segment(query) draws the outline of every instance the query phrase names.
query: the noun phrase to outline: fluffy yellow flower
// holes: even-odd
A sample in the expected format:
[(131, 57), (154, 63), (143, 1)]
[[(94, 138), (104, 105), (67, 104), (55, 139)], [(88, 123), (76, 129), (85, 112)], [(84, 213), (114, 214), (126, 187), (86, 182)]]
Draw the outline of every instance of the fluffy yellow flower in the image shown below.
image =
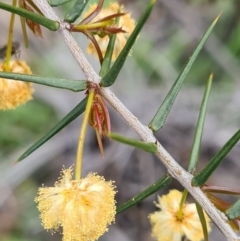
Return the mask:
[[(11, 80), (11, 79), (0, 78), (0, 109), (4, 110), (9, 109), (14, 109), (20, 105), (23, 104), (31, 99), (32, 99), (32, 94), (34, 91), (32, 87), (32, 83), (27, 83), (27, 82)], [(23, 61), (15, 60), (11, 60), (10, 63), (10, 70), (9, 72), (15, 73), (32, 74), (31, 70), (30, 69), (27, 64)], [(0, 71), (4, 71), (4, 63), (0, 63)]]
[[(182, 241), (182, 236), (186, 236), (189, 240), (194, 241), (199, 241), (203, 239), (203, 233), (201, 224), (196, 208), (195, 204), (184, 204), (183, 209), (183, 214), (182, 219), (179, 219), (177, 215), (178, 213), (180, 202), (182, 197), (182, 193), (177, 190), (171, 190), (168, 195), (163, 195), (162, 197), (158, 197), (158, 203), (155, 203), (156, 206), (161, 209), (161, 211), (157, 211), (149, 215), (150, 222), (152, 226), (152, 236), (156, 238), (159, 241)], [(209, 217), (205, 214), (205, 220), (206, 218), (208, 233), (211, 229), (210, 226), (210, 221)]]
[[(125, 45), (127, 40), (131, 34), (134, 29), (135, 25), (135, 21), (131, 18), (131, 14), (127, 13), (119, 18), (119, 22), (118, 26), (123, 28), (122, 29), (127, 32), (123, 33), (118, 33), (116, 34), (116, 38), (114, 50), (112, 58), (113, 61), (117, 58), (119, 54)], [(123, 5), (119, 5), (118, 3), (111, 3), (106, 9), (102, 9), (101, 12), (91, 21), (96, 21), (110, 15), (118, 13), (118, 12), (125, 13), (126, 11)], [(102, 38), (98, 37), (100, 36), (95, 35), (95, 38), (98, 43), (104, 57), (108, 45), (109, 39), (108, 35)], [(87, 51), (89, 54), (94, 54), (97, 58), (98, 56), (96, 50), (92, 42), (90, 42), (88, 46)], [(97, 5), (98, 4), (93, 4), (86, 13), (85, 12), (83, 19), (96, 9)]]
[(45, 229), (51, 229), (56, 232), (61, 226), (63, 231), (63, 241), (93, 241), (97, 239), (109, 229), (106, 227), (114, 221), (116, 213), (116, 207), (114, 197), (116, 192), (114, 189), (115, 187), (111, 181), (106, 182), (104, 178), (93, 173), (88, 174), (88, 176), (80, 180), (72, 180), (72, 168), (62, 170), (61, 176), (54, 186), (55, 187), (45, 187), (39, 188), (38, 195), (35, 200), (38, 204), (38, 208), (41, 214), (42, 224)]

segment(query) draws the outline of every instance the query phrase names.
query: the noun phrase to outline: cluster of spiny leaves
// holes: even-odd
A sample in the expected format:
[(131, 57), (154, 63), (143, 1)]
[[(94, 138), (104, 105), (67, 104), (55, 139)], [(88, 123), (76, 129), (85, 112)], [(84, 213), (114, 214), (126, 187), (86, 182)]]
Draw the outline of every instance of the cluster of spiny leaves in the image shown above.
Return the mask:
[[(193, 175), (192, 184), (194, 186), (201, 187), (202, 189), (219, 210), (223, 211), (227, 216), (233, 228), (238, 229), (237, 220), (240, 213), (240, 199), (233, 205), (225, 203), (213, 195), (212, 193), (216, 192), (228, 194), (240, 194), (237, 191), (227, 188), (207, 186), (206, 182), (240, 138), (240, 130), (237, 131), (199, 173), (196, 172), (205, 118), (213, 75), (211, 74), (207, 83), (201, 106), (193, 143), (191, 156), (189, 161), (188, 170)], [(114, 63), (110, 62), (113, 51), (115, 42), (116, 34), (122, 31), (120, 27), (104, 33), (109, 35), (110, 39), (106, 53), (104, 57), (100, 56), (101, 69), (99, 74), (101, 78), (99, 85), (95, 86), (97, 94), (97, 110), (105, 108), (98, 90), (113, 85), (124, 65), (126, 59), (135, 42), (147, 20), (153, 8), (155, 1), (151, 0), (138, 21), (136, 26), (123, 49)], [(161, 104), (157, 112), (150, 122), (148, 127), (154, 132), (159, 131), (163, 126), (187, 75), (191, 69), (198, 55), (217, 22), (218, 17), (210, 26), (200, 41), (186, 65), (167, 94), (164, 100)], [(58, 88), (61, 88), (76, 92), (83, 91), (88, 91), (92, 86), (88, 80), (57, 79), (52, 77), (46, 77), (33, 75), (17, 74), (4, 72), (0, 72), (0, 77), (5, 78), (35, 83)], [(148, 143), (136, 140), (130, 139), (120, 135), (112, 133), (106, 133), (110, 130), (107, 115), (104, 111), (101, 117), (105, 118), (104, 121), (97, 122), (98, 117), (96, 113), (92, 113), (92, 120), (90, 121), (100, 136), (104, 134), (115, 140), (141, 149), (153, 153), (157, 153), (157, 147), (155, 143)], [(88, 96), (87, 96), (76, 106), (58, 123), (46, 134), (19, 157), (18, 161), (21, 161), (32, 153), (80, 115), (85, 111)], [(0, 2), (0, 8), (16, 14), (27, 20), (28, 26), (42, 26), (47, 28), (52, 31), (58, 31), (61, 25), (56, 21), (46, 18), (42, 14), (31, 11), (27, 7), (23, 8), (23, 4), (19, 7), (6, 4)], [(127, 209), (171, 183), (172, 179), (168, 173), (167, 173), (155, 183), (139, 194), (132, 199), (118, 207), (117, 212), (119, 213)], [(73, 24), (79, 18), (87, 4), (89, 0), (76, 0), (74, 5), (66, 15), (64, 21), (70, 24), (69, 31), (77, 30), (79, 24)], [(72, 0), (48, 0), (49, 4), (53, 6), (58, 6)], [(89, 37), (97, 29), (90, 31), (81, 32)], [(117, 14), (111, 17), (116, 20), (121, 17), (121, 14)], [(33, 1), (27, 0), (28, 5)], [(30, 22), (35, 24), (29, 25)], [(104, 32), (104, 28), (100, 30)], [(99, 3), (104, 3), (100, 0)]]

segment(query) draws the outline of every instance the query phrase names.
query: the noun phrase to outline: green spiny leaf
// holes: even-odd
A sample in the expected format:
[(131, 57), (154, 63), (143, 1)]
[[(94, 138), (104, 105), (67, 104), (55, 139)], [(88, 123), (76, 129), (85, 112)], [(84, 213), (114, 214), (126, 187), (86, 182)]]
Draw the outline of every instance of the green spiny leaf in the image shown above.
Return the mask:
[(202, 226), (204, 237), (204, 241), (208, 241), (208, 232), (207, 225), (203, 210), (201, 206), (197, 203), (195, 203), (199, 218)]
[(191, 70), (192, 66), (206, 41), (211, 33), (219, 18), (219, 15), (213, 22), (208, 29), (202, 38), (192, 55), (188, 62), (178, 77), (161, 105), (156, 114), (149, 124), (149, 128), (150, 128), (155, 132), (162, 128), (171, 109), (176, 98), (189, 71)]
[(160, 178), (157, 182), (150, 186), (142, 192), (137, 195), (128, 201), (121, 205), (117, 208), (117, 214), (118, 214), (129, 208), (134, 205), (135, 205), (143, 200), (149, 196), (153, 194), (159, 190), (169, 185), (172, 181), (172, 177), (171, 177), (167, 174), (166, 174), (161, 178)]
[(73, 0), (48, 0), (49, 5), (53, 6), (53, 7), (57, 6), (62, 5), (71, 1)]
[(146, 142), (140, 141), (133, 139), (127, 138), (124, 136), (119, 135), (115, 133), (109, 133), (108, 135), (110, 138), (125, 144), (135, 147), (148, 152), (152, 153), (156, 153), (157, 151), (157, 147), (155, 143)]
[(192, 149), (190, 160), (189, 159), (188, 171), (191, 172), (195, 169), (198, 161), (200, 148), (201, 146), (202, 135), (203, 131), (205, 118), (206, 114), (207, 106), (208, 101), (211, 87), (213, 75), (211, 74), (208, 81), (203, 98), (200, 109), (200, 111), (198, 119), (197, 127), (196, 127), (194, 139)]
[(73, 6), (65, 16), (64, 20), (70, 23), (72, 23), (79, 17), (80, 17), (89, 0), (76, 0), (75, 4)]
[(21, 155), (17, 161), (18, 162), (20, 162), (21, 161), (32, 153), (42, 145), (46, 142), (52, 137), (60, 131), (66, 126), (70, 123), (85, 111), (85, 109), (87, 101), (87, 97), (86, 97), (71, 111), (55, 126), (44, 136), (30, 147), (30, 148)]
[(226, 214), (229, 219), (232, 220), (238, 218), (240, 215), (240, 199), (238, 200), (236, 201), (238, 202), (236, 202), (229, 208), (225, 211)]
[(129, 53), (132, 48), (133, 45), (141, 30), (148, 18), (156, 1), (154, 0), (152, 0), (148, 6), (146, 10), (141, 17), (134, 30), (128, 39), (126, 44), (116, 60), (109, 71), (108, 72), (102, 79), (101, 82), (102, 86), (107, 87), (112, 85), (115, 81), (119, 73), (122, 68)]
[(45, 27), (52, 31), (56, 31), (58, 30), (60, 26), (59, 22), (51, 20), (39, 14), (33, 13), (35, 12), (28, 11), (24, 9), (16, 7), (0, 2), (0, 9), (3, 9), (16, 14), (22, 17), (24, 17)]
[(18, 80), (22, 81), (35, 83), (39, 84), (53, 87), (66, 89), (71, 90), (76, 92), (79, 91), (85, 90), (87, 87), (87, 82), (82, 80), (76, 80), (64, 79), (49, 77), (45, 77), (33, 75), (29, 75), (17, 73), (4, 72), (0, 71), (0, 77), (14, 80)]
[(202, 186), (208, 179), (214, 171), (219, 165), (223, 160), (225, 157), (236, 144), (239, 141), (240, 137), (240, 130), (238, 130), (228, 141), (220, 150), (210, 161), (199, 174), (195, 176), (192, 180), (192, 185), (195, 186)]
[(103, 60), (99, 74), (101, 76), (105, 76), (109, 70), (110, 69), (112, 56), (114, 49), (115, 42), (116, 38), (116, 34), (115, 34), (111, 36), (109, 42), (105, 55)]
[[(112, 56), (114, 49), (116, 38), (116, 34), (112, 34), (114, 35), (111, 35), (107, 48), (103, 61), (101, 67), (99, 75), (102, 77), (106, 75), (110, 68), (111, 64)], [(116, 24), (116, 26), (119, 22), (119, 18), (117, 18), (115, 22)]]

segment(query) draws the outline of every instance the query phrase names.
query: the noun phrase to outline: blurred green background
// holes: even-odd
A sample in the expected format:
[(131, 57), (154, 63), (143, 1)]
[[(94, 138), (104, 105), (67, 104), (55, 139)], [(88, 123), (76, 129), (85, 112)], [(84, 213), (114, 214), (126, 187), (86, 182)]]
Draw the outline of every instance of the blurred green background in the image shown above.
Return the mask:
[[(156, 5), (127, 62), (115, 85), (110, 88), (123, 102), (144, 124), (148, 124), (169, 89), (188, 60), (205, 31), (218, 14), (222, 12), (220, 20), (189, 74), (163, 129), (156, 136), (173, 157), (184, 167), (187, 165), (199, 108), (205, 84), (211, 72), (214, 76), (213, 84), (206, 122), (199, 165), (199, 171), (240, 126), (239, 110), (240, 96), (240, 2), (236, 0), (157, 0)], [(34, 99), (18, 109), (9, 111), (0, 111), (0, 174), (1, 178), (0, 191), (0, 240), (7, 241), (50, 241), (61, 240), (61, 235), (45, 231), (41, 226), (41, 222), (34, 200), (38, 187), (42, 185), (51, 186), (56, 181), (63, 166), (68, 167), (74, 163), (81, 117), (77, 119), (34, 153), (19, 164), (15, 165), (17, 158), (32, 144), (45, 134), (83, 98), (84, 94), (35, 85)], [(164, 167), (154, 156), (105, 139), (105, 160), (101, 158), (94, 131), (89, 128), (85, 146), (83, 176), (94, 170), (107, 179), (114, 179), (118, 188), (117, 201), (119, 205), (128, 200), (161, 177), (166, 171)], [(82, 72), (60, 36), (43, 29), (43, 39), (36, 39), (29, 30), (30, 47), (27, 51), (24, 47), (19, 20), (17, 16), (13, 40), (21, 42), (21, 58), (27, 61), (34, 74), (63, 78), (84, 79)], [(151, 241), (151, 231), (147, 216), (156, 209), (153, 204), (157, 194), (167, 193), (168, 188), (150, 197), (131, 209), (117, 216), (116, 222), (100, 240)], [(238, 144), (218, 169), (209, 182), (213, 185), (220, 185), (238, 188), (239, 178), (239, 159), (240, 149)], [(112, 123), (112, 130), (133, 138), (138, 137), (115, 112), (109, 107)], [(119, 0), (137, 21), (147, 4), (147, 0)], [(0, 9), (1, 46), (6, 45), (10, 15)], [(80, 34), (73, 34), (84, 52), (88, 43), (86, 37)], [(214, 225), (210, 240), (226, 240)], [(60, 16), (64, 16), (65, 12), (72, 6), (72, 2), (55, 9)], [(100, 71), (98, 62), (93, 56), (86, 56), (96, 71)], [(183, 189), (177, 182), (173, 182), (170, 188)], [(236, 199), (223, 196), (224, 200), (232, 202)]]

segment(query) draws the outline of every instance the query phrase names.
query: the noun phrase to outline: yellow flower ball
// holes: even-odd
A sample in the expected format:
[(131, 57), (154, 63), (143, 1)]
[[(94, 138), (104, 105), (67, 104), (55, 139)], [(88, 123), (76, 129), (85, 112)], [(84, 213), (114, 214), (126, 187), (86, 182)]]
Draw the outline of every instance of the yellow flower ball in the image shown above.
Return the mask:
[[(178, 213), (182, 196), (182, 193), (177, 190), (171, 190), (168, 195), (163, 195), (162, 197), (158, 197), (158, 203), (155, 205), (162, 210), (161, 211), (157, 211), (149, 215), (149, 219), (152, 226), (152, 235), (156, 240), (161, 241), (181, 241), (183, 236), (186, 236), (188, 240), (195, 241), (201, 241), (204, 237), (202, 227), (197, 211), (196, 206), (193, 202), (192, 204), (185, 203), (183, 207), (182, 214), (182, 218), (179, 220)], [(204, 213), (207, 225), (208, 232), (212, 231), (211, 230), (209, 217)]]
[(108, 230), (107, 226), (111, 224), (115, 220), (116, 208), (114, 197), (116, 192), (115, 187), (111, 181), (106, 182), (104, 178), (93, 173), (88, 174), (87, 177), (80, 180), (72, 180), (72, 168), (62, 170), (60, 179), (55, 183), (54, 187), (43, 187), (39, 188), (38, 195), (35, 199), (35, 202), (37, 202), (43, 227), (46, 229), (51, 229), (56, 232), (61, 226), (63, 231), (63, 241), (93, 241), (97, 239)]
[[(0, 78), (0, 109), (4, 110), (9, 109), (14, 109), (20, 105), (23, 104), (32, 99), (32, 95), (34, 91), (32, 87), (32, 83), (25, 82), (2, 78)], [(16, 73), (28, 74), (32, 74), (32, 73), (26, 62), (18, 60), (11, 60), (9, 64), (10, 70), (9, 72)], [(5, 65), (4, 67), (5, 63), (0, 63), (0, 71), (4, 71)]]

